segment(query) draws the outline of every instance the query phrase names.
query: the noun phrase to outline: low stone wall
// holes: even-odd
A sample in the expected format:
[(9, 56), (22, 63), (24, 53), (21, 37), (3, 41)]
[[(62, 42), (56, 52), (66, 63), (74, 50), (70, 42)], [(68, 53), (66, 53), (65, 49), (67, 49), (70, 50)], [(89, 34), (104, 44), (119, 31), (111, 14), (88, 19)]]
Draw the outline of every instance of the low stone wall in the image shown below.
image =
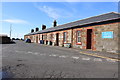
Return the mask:
[(11, 39), (10, 41), (10, 37), (2, 37), (4, 36), (0, 37), (0, 44), (10, 43)]

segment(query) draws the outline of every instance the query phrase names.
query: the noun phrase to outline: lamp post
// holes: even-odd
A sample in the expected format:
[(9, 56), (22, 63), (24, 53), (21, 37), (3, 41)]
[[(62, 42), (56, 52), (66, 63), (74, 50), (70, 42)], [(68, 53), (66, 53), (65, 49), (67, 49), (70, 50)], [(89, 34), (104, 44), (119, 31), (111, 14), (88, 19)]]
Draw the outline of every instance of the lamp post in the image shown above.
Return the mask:
[(11, 40), (11, 36), (12, 28), (12, 24), (10, 24), (10, 38)]

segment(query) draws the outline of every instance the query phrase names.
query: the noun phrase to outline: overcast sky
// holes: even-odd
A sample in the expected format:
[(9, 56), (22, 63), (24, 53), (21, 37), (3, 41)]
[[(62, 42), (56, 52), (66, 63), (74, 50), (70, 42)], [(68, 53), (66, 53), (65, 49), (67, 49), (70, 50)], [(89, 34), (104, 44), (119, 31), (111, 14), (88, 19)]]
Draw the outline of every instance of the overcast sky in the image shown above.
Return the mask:
[(12, 25), (12, 37), (16, 37), (23, 38), (24, 35), (30, 32), (31, 29), (36, 29), (34, 28), (39, 27), (41, 31), (41, 25), (44, 24), (48, 27), (46, 28), (52, 27), (52, 24), (54, 20), (57, 20), (58, 24), (58, 25), (74, 21), (86, 18), (93, 16), (99, 15), (104, 13), (113, 12), (118, 12), (118, 3), (116, 2), (3, 2), (2, 5), (2, 13), (0, 13), (1, 16), (2, 14), (2, 20), (0, 20), (3, 24), (2, 27), (2, 33), (7, 34), (9, 37), (10, 25), (11, 23)]

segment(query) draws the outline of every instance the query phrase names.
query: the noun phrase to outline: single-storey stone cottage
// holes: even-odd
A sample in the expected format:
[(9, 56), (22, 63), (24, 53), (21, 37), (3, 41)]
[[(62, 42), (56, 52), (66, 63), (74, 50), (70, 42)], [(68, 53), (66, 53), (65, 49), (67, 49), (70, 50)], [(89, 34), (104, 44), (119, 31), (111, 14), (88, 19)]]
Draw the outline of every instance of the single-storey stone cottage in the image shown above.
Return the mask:
[(93, 50), (102, 51), (112, 52), (119, 53), (120, 51), (120, 25), (120, 14), (116, 12), (112, 12), (104, 14), (103, 14), (80, 20), (68, 23), (61, 25), (57, 25), (57, 23), (55, 19), (53, 27), (49, 28), (47, 28), (47, 30), (45, 25), (42, 25), (42, 30), (39, 31), (39, 27), (38, 29), (37, 27), (35, 32), (32, 28), (31, 33), (24, 35), (25, 40), (27, 38), (31, 39), (31, 41), (35, 43), (48, 44), (46, 45), (61, 46), (65, 47), (67, 46), (76, 48), (85, 49), (89, 49)]

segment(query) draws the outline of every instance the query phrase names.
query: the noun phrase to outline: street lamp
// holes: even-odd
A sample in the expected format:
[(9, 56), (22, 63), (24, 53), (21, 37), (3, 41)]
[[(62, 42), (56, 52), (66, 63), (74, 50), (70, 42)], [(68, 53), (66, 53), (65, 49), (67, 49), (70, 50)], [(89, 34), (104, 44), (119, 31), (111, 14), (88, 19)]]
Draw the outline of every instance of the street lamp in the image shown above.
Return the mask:
[(12, 28), (12, 24), (10, 24), (10, 38), (11, 40), (11, 36)]

